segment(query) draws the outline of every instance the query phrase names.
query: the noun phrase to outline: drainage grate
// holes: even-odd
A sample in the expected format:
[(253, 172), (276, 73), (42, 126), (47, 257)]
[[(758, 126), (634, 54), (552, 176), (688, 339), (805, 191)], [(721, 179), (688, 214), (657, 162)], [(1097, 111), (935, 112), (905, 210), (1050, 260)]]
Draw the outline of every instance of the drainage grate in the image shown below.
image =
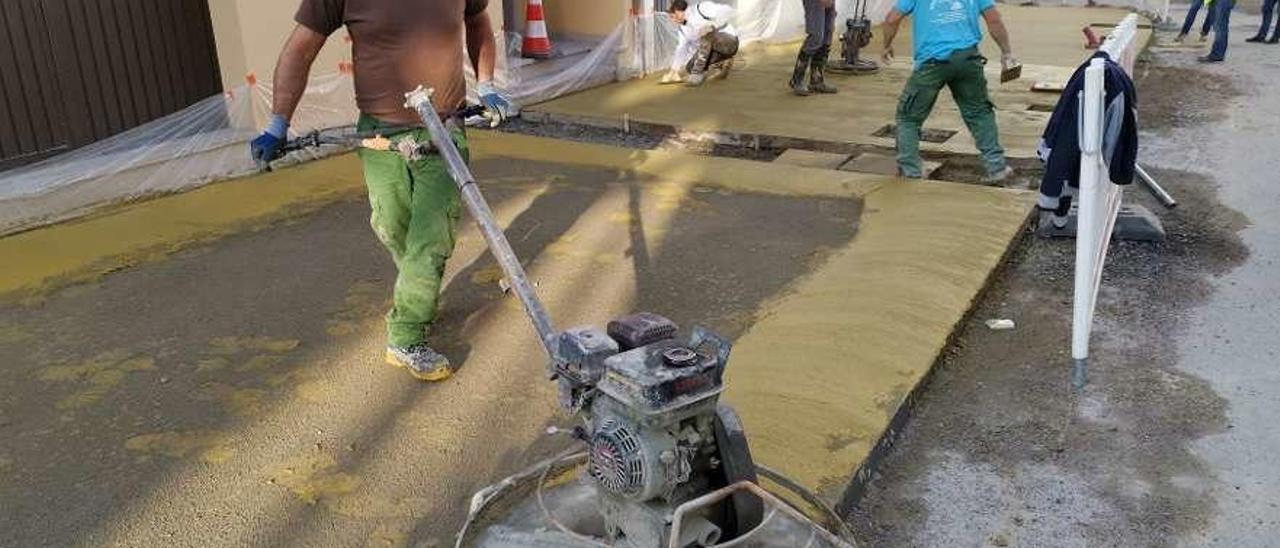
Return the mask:
[[(958, 133), (954, 130), (947, 130), (932, 128), (923, 128), (921, 132), (921, 140), (932, 143), (944, 143)], [(872, 134), (874, 137), (887, 138), (896, 138), (896, 124), (889, 124), (884, 126)]]

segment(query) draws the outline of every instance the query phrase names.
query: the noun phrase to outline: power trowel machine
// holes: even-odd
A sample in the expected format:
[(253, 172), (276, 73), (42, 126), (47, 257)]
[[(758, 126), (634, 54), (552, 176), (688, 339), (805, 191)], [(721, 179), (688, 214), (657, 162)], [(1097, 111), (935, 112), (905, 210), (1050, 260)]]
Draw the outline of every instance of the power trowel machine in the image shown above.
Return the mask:
[(841, 58), (829, 63), (828, 70), (832, 72), (857, 75), (874, 73), (879, 71), (880, 67), (873, 61), (860, 59), (860, 50), (869, 45), (873, 37), (872, 24), (866, 13), (868, 0), (855, 0), (855, 15), (846, 19), (845, 31), (841, 37)]
[[(835, 535), (814, 525), (806, 516), (759, 487), (757, 472), (740, 422), (733, 409), (719, 401), (731, 348), (730, 341), (700, 326), (683, 333), (673, 321), (654, 313), (638, 313), (619, 318), (605, 325), (556, 330), (432, 103), (432, 91), (421, 88), (407, 94), (407, 105), (420, 115), (432, 142), (391, 148), (410, 158), (428, 146), (441, 156), (514, 294), (519, 298), (549, 358), (548, 375), (558, 384), (560, 405), (581, 419), (571, 435), (582, 443), (575, 451), (477, 493), (466, 525), (458, 538), (458, 546), (511, 547), (566, 546), (608, 546), (644, 548), (734, 545), (761, 546), (802, 546), (850, 546)], [(576, 466), (578, 482), (548, 481), (553, 472), (558, 479)], [(822, 503), (792, 486), (811, 505)], [(308, 143), (327, 142), (310, 135)], [(771, 524), (773, 537), (761, 532)]]

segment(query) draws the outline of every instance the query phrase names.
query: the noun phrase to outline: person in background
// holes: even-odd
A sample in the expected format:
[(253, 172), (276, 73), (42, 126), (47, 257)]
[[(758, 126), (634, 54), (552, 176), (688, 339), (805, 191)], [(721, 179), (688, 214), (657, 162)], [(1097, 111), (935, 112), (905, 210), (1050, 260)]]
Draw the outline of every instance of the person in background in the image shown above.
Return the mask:
[[(249, 144), (254, 161), (269, 162), (280, 156), (292, 117), (306, 89), (311, 66), (330, 35), (345, 24), (352, 39), (356, 100), (360, 113), (357, 129), (362, 133), (377, 132), (394, 143), (410, 138), (419, 144), (431, 140), (417, 113), (405, 107), (405, 93), (423, 85), (436, 90), (432, 101), (465, 155), (467, 140), (458, 116), (467, 95), (463, 61), (467, 57), (478, 78), (479, 97), (491, 116), (500, 120), (516, 114), (515, 106), (493, 85), (496, 43), (485, 0), (302, 0), (294, 19), (297, 24), (281, 52), (274, 72), (272, 116), (266, 130)], [(433, 152), (411, 162), (396, 151), (361, 149), (360, 153), (371, 209), (371, 225), (376, 236), (389, 251), (398, 271), (394, 286), (392, 307), (387, 316), (386, 361), (423, 381), (442, 381), (453, 373), (448, 359), (427, 344), (427, 330), (435, 320), (445, 265), (455, 246), (455, 227), (462, 209), (459, 191), (440, 156)]]
[(884, 44), (882, 59), (886, 66), (893, 62), (893, 43), (902, 20), (911, 15), (913, 24), (914, 70), (900, 98), (897, 110), (897, 157), (900, 175), (909, 178), (922, 178), (919, 144), (922, 125), (931, 113), (940, 90), (948, 87), (975, 142), (986, 170), (982, 183), (998, 184), (1013, 174), (1000, 145), (993, 105), (989, 98), (984, 70), (986, 62), (978, 47), (983, 37), (979, 19), (983, 19), (1002, 52), (1002, 66), (1006, 70), (1019, 65), (1013, 53), (1007, 29), (993, 0), (897, 0), (896, 6), (890, 11), (883, 26)]
[(672, 21), (678, 25), (679, 43), (674, 53), (671, 68), (660, 82), (664, 84), (684, 82), (690, 86), (699, 86), (708, 78), (726, 78), (732, 69), (733, 59), (739, 48), (739, 40), (736, 30), (731, 23), (735, 10), (730, 6), (708, 0), (699, 1), (691, 7), (686, 0), (674, 0), (669, 7), (668, 13)]
[(1280, 1), (1276, 0), (1264, 0), (1261, 9), (1262, 21), (1259, 29), (1256, 35), (1246, 40), (1246, 42), (1275, 44), (1280, 43), (1280, 19), (1277, 20), (1276, 26), (1269, 40), (1266, 35), (1276, 11), (1277, 5)]
[(1216, 63), (1224, 61), (1228, 45), (1229, 30), (1231, 14), (1235, 5), (1235, 0), (1214, 0), (1214, 40), (1209, 54), (1198, 59), (1202, 63)]
[(1184, 21), (1183, 25), (1179, 34), (1175, 39), (1176, 42), (1183, 42), (1194, 24), (1197, 15), (1201, 8), (1205, 7), (1206, 16), (1200, 31), (1200, 41), (1204, 42), (1213, 27), (1214, 23), (1215, 12), (1213, 4), (1214, 0), (1193, 0)]
[[(836, 17), (835, 0), (802, 0), (804, 9), (806, 38), (798, 55), (792, 77), (789, 84), (794, 95), (807, 96), (814, 93), (825, 94), (836, 94), (838, 89), (825, 82), (825, 69), (833, 39)], [(806, 83), (806, 71), (810, 75)]]

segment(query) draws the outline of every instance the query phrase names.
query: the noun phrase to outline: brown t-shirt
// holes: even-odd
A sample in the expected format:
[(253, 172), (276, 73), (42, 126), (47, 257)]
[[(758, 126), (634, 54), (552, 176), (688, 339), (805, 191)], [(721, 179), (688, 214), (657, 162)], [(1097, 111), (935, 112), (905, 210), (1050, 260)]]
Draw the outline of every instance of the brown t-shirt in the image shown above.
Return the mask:
[(420, 122), (416, 114), (404, 107), (406, 93), (421, 85), (435, 89), (433, 103), (442, 114), (449, 114), (463, 104), (466, 92), (464, 71), (465, 53), (465, 18), (481, 13), (487, 8), (488, 0), (303, 0), (294, 19), (300, 24), (327, 37), (345, 24), (353, 42), (352, 54), (355, 70), (355, 89), (358, 106), (362, 112), (391, 123), (412, 124)]

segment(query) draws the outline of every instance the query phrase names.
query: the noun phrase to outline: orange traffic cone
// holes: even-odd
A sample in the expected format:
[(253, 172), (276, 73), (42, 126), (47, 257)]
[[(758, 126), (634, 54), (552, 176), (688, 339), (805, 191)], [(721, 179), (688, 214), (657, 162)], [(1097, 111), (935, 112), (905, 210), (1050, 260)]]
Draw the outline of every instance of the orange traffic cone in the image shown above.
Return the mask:
[(542, 4), (542, 0), (527, 0), (526, 27), (522, 45), (522, 55), (527, 58), (546, 59), (552, 55), (552, 45), (547, 32)]

